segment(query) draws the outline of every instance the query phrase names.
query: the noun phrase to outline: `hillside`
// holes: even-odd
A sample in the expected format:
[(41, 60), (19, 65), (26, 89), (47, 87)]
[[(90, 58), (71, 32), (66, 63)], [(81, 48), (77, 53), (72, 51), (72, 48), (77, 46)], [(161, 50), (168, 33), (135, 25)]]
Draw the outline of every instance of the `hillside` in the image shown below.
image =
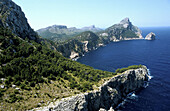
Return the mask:
[(88, 27), (84, 27), (79, 29), (75, 27), (72, 27), (68, 28), (67, 26), (61, 25), (54, 25), (52, 26), (51, 26), (37, 30), (37, 32), (41, 37), (57, 42), (62, 42), (67, 40), (81, 33), (81, 32), (88, 31), (97, 32), (102, 30), (103, 29), (97, 28), (93, 25)]
[(133, 25), (132, 24), (129, 19), (130, 18), (126, 18), (124, 19), (117, 24), (115, 24), (108, 28), (104, 31), (103, 32), (99, 32), (98, 35), (109, 40), (110, 41), (114, 41), (114, 42), (122, 40), (126, 40), (139, 39), (143, 39), (142, 34), (141, 36), (141, 32), (139, 28)]
[[(78, 93), (93, 89), (93, 85), (97, 85), (101, 78), (108, 77), (115, 75), (114, 73), (97, 70), (94, 70), (93, 68), (65, 58), (59, 54), (59, 53), (49, 49), (47, 47), (37, 43), (28, 39), (25, 40), (13, 34), (8, 30), (1, 28), (0, 33), (0, 39), (1, 49), (0, 56), (0, 74), (1, 82), (0, 82), (2, 89), (0, 90), (1, 98), (1, 103), (5, 104), (1, 106), (2, 109), (6, 107), (8, 110), (12, 106), (15, 108), (30, 108), (37, 107), (38, 103), (42, 101), (46, 102), (51, 101), (55, 98), (61, 98), (65, 96), (69, 96)], [(37, 93), (42, 95), (35, 96)], [(30, 103), (34, 100), (34, 104)], [(49, 91), (45, 91), (46, 88)], [(71, 91), (73, 93), (68, 93)], [(10, 107), (6, 106), (10, 105)]]
[[(5, 14), (6, 18), (3, 18), (4, 13), (1, 13), (0, 20), (0, 82), (0, 104), (1, 102), (0, 110), (23, 110), (30, 109), (48, 104), (49, 102), (79, 93), (88, 91), (97, 88), (100, 84), (104, 78), (111, 77), (117, 73), (104, 71), (93, 69), (94, 68), (79, 63), (66, 58), (61, 55), (56, 51), (50, 49), (49, 44), (56, 44), (51, 41), (47, 41), (42, 39), (39, 39), (36, 34), (31, 28), (28, 24), (23, 12), (20, 7), (10, 0), (2, 0), (0, 3), (1, 7), (1, 11), (5, 8), (5, 11), (9, 12)], [(15, 21), (11, 21), (11, 17), (12, 15)], [(98, 39), (98, 36), (91, 34), (96, 37), (94, 38)], [(83, 41), (84, 37), (79, 36)], [(23, 23), (23, 24), (18, 26), (19, 23)], [(28, 28), (24, 29), (26, 25)], [(16, 16), (20, 14), (22, 16)]]
[(73, 58), (71, 59), (81, 56), (87, 52), (91, 50), (94, 50), (97, 46), (98, 48), (99, 43), (101, 42), (99, 38), (95, 33), (88, 31), (84, 32), (83, 32), (76, 36), (71, 39), (61, 43), (57, 44), (56, 49), (57, 51), (61, 52), (63, 56), (70, 58)]
[[(49, 40), (40, 39), (36, 33), (29, 25), (25, 16), (20, 7), (10, 0), (1, 0), (0, 5), (0, 11), (1, 9), (0, 18), (0, 104), (1, 102), (0, 110), (23, 110), (34, 109), (32, 108), (48, 105), (50, 102), (81, 93), (91, 91), (98, 88), (106, 80), (129, 69), (134, 69), (144, 67), (140, 65), (138, 66), (133, 66), (126, 68), (122, 69), (118, 69), (115, 73), (111, 72), (103, 71), (95, 69), (89, 66), (84, 65), (66, 58), (60, 54), (64, 50), (63, 55), (68, 53), (67, 57), (72, 53), (84, 54), (82, 52), (87, 52), (94, 49), (104, 42), (101, 38), (94, 33), (89, 31), (81, 33), (74, 38), (68, 40), (59, 44), (57, 44)], [(60, 52), (56, 51), (59, 50)]]
[(79, 34), (74, 37), (73, 37), (68, 40), (63, 41), (65, 42), (55, 42), (59, 44), (55, 45), (53, 46), (55, 46), (57, 51), (58, 51), (64, 56), (68, 58), (74, 59), (75, 58), (79, 57), (92, 50), (94, 50), (101, 46), (103, 46), (111, 42), (116, 42), (124, 40), (130, 40), (139, 39), (143, 39), (141, 32), (139, 28), (133, 25), (132, 24), (129, 19), (130, 18), (126, 18), (121, 21), (121, 22), (110, 27), (103, 31), (98, 32), (94, 33), (90, 31), (83, 32)]
[(0, 0), (0, 26), (4, 27), (11, 30), (13, 33), (22, 38), (23, 38), (23, 39), (27, 37), (28, 38), (32, 40), (36, 40), (38, 35), (36, 33), (30, 26), (28, 23), (27, 18), (26, 18), (24, 13), (22, 11), (21, 7), (15, 4), (15, 3), (10, 0)]

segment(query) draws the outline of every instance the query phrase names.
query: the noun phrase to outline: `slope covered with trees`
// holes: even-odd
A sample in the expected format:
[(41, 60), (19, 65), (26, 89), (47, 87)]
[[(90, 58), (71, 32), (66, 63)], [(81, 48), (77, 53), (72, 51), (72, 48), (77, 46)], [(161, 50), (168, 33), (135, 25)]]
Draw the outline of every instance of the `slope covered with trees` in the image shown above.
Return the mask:
[(27, 39), (23, 39), (12, 34), (11, 31), (4, 28), (0, 28), (0, 78), (5, 78), (1, 80), (1, 81), (0, 85), (5, 87), (1, 89), (0, 95), (1, 93), (1, 102), (10, 103), (14, 103), (18, 102), (21, 104), (27, 97), (28, 101), (33, 98), (32, 97), (28, 98), (27, 96), (23, 94), (18, 97), (13, 97), (14, 95), (10, 97), (9, 97), (8, 93), (15, 90), (15, 88), (11, 89), (12, 86), (15, 85), (20, 89), (19, 93), (20, 93), (25, 90), (30, 91), (28, 90), (33, 90), (38, 89), (39, 93), (43, 93), (40, 91), (47, 87), (43, 87), (42, 84), (51, 84), (52, 81), (57, 81), (56, 85), (60, 84), (59, 85), (58, 87), (60, 87), (62, 91), (64, 86), (67, 90), (67, 88), (71, 90), (76, 90), (79, 92), (84, 92), (88, 90), (92, 90), (94, 85), (97, 85), (99, 81), (103, 78), (110, 77), (114, 75), (115, 75), (115, 73), (109, 72), (93, 69), (94, 68), (79, 63), (68, 59), (62, 56), (57, 52), (48, 48), (44, 45), (41, 44), (43, 43), (38, 43), (32, 40)]
[[(40, 106), (49, 104), (49, 102), (79, 93), (89, 91), (97, 88), (105, 79), (113, 76), (127, 69), (117, 70), (117, 73), (110, 72), (98, 70), (80, 63), (71, 60), (64, 57), (60, 54), (61, 52), (66, 50), (64, 53), (71, 51), (85, 51), (84, 47), (87, 47), (87, 50), (95, 48), (96, 45), (102, 42), (99, 36), (91, 32), (85, 32), (79, 35), (75, 38), (67, 41), (65, 43), (57, 44), (49, 40), (40, 39), (37, 35), (29, 25), (25, 16), (20, 7), (10, 0), (3, 0), (0, 3), (0, 7), (1, 11), (0, 15), (0, 104), (0, 110), (25, 110)], [(59, 46), (61, 47), (61, 51), (59, 50)], [(82, 45), (82, 48), (78, 47)], [(60, 51), (60, 53), (56, 50), (56, 49)]]

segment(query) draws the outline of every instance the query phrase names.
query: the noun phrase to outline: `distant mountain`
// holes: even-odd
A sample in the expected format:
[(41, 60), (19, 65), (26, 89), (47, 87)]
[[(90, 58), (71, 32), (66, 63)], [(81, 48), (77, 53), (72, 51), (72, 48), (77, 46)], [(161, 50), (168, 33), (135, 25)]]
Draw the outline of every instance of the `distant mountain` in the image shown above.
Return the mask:
[[(132, 24), (129, 19), (130, 18), (124, 18), (120, 23), (113, 25), (110, 27), (102, 31), (96, 32), (96, 33), (89, 31), (83, 32), (67, 41), (64, 41), (64, 42), (57, 45), (56, 49), (60, 52), (61, 52), (63, 56), (70, 58), (72, 58), (72, 59), (83, 55), (87, 52), (93, 50), (94, 50), (99, 47), (107, 44), (110, 42), (117, 42), (123, 40), (144, 39), (142, 38), (141, 32), (139, 28), (133, 25)], [(89, 27), (85, 27), (81, 29), (88, 29), (88, 30), (92, 29), (96, 29), (95, 26), (91, 26)]]
[(64, 25), (54, 25), (52, 26), (51, 26), (37, 30), (38, 33), (41, 37), (49, 39), (54, 41), (58, 41), (59, 42), (64, 41), (71, 38), (72, 37), (73, 37), (78, 34), (82, 32), (87, 31), (97, 32), (103, 30), (99, 28), (97, 28), (93, 25), (88, 27), (84, 27), (80, 29), (79, 29), (75, 27), (66, 28), (68, 27)]
[(109, 39), (110, 41), (114, 41), (114, 42), (122, 40), (126, 40), (139, 39), (143, 39), (142, 34), (141, 36), (141, 32), (139, 28), (133, 25), (132, 24), (129, 19), (130, 18), (127, 18), (123, 19), (120, 23), (116, 24), (113, 25), (102, 32), (98, 33), (99, 36)]
[(95, 25), (91, 25), (91, 26), (81, 28), (82, 31), (87, 31), (98, 32), (103, 30), (100, 28), (95, 27)]

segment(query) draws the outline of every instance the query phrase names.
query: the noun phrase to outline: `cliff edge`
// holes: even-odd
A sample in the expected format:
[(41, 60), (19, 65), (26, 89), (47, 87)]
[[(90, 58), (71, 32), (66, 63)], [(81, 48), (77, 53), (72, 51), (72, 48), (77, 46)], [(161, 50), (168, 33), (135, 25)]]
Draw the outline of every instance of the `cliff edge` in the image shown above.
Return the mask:
[(20, 37), (24, 39), (27, 37), (29, 38), (27, 39), (35, 40), (37, 39), (37, 35), (35, 31), (31, 28), (27, 21), (27, 19), (20, 6), (16, 5), (12, 0), (0, 0), (0, 26), (4, 27), (11, 30), (13, 33)]
[(96, 90), (89, 93), (80, 94), (76, 96), (65, 98), (64, 98), (60, 101), (58, 101), (54, 103), (50, 103), (47, 107), (43, 107), (34, 109), (34, 110), (41, 111), (49, 110), (60, 111), (97, 111), (101, 109), (109, 110), (110, 109), (114, 109), (130, 92), (138, 90), (143, 87), (148, 79), (148, 72), (146, 67), (144, 65), (143, 67), (136, 69), (132, 69), (128, 70), (123, 73), (112, 78), (103, 84), (99, 89), (100, 90)]

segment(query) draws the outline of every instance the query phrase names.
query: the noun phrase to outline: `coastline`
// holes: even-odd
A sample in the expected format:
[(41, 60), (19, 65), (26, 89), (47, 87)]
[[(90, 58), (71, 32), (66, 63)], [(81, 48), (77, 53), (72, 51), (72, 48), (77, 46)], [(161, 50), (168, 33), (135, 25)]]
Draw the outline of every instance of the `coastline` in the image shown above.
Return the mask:
[[(73, 58), (70, 58), (71, 60), (76, 61), (80, 58), (86, 55), (86, 53), (89, 53), (91, 51), (97, 50), (98, 48), (107, 46), (109, 43), (113, 42), (114, 43), (124, 41), (138, 40), (145, 40), (142, 36), (142, 38), (126, 38), (122, 40), (118, 40), (114, 41), (114, 40), (107, 43), (108, 44), (103, 44), (103, 42), (101, 46), (101, 43), (96, 46), (98, 47), (96, 47), (92, 50), (90, 50), (82, 54), (80, 54), (76, 53), (76, 57), (73, 56)], [(72, 55), (69, 56), (72, 57)]]
[[(110, 79), (100, 86), (98, 90), (94, 90), (89, 92), (82, 93), (77, 95), (65, 98), (63, 98), (60, 100), (58, 100), (47, 105), (47, 106), (36, 108), (30, 111), (36, 110), (37, 111), (42, 111), (53, 110), (60, 111), (65, 110), (72, 111), (76, 110), (85, 111), (105, 109), (106, 110), (112, 109), (113, 110), (119, 106), (124, 100), (124, 99), (133, 94), (132, 92), (136, 91), (142, 88), (145, 88), (146, 84), (150, 79), (148, 70), (146, 66), (142, 66), (141, 68), (134, 69), (130, 69), (120, 74), (114, 76)], [(131, 95), (129, 94), (132, 93)]]

